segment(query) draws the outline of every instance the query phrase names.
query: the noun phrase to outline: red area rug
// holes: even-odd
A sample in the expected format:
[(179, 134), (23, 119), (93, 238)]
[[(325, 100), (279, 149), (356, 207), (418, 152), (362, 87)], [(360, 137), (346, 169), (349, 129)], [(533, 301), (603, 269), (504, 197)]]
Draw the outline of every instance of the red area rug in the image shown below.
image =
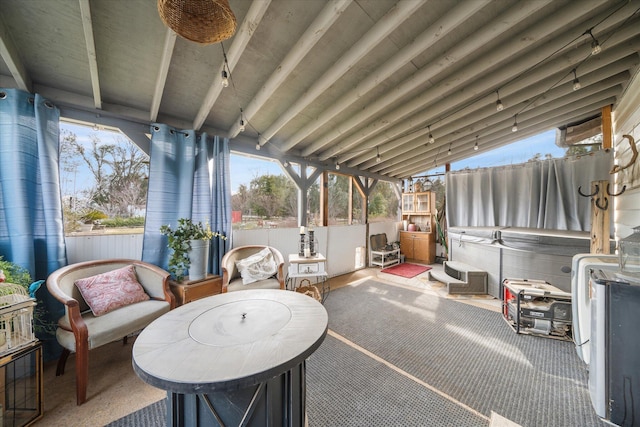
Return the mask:
[(380, 270), (382, 272), (399, 276), (407, 278), (411, 278), (416, 276), (431, 269), (431, 267), (419, 265), (408, 263), (403, 263), (387, 268)]

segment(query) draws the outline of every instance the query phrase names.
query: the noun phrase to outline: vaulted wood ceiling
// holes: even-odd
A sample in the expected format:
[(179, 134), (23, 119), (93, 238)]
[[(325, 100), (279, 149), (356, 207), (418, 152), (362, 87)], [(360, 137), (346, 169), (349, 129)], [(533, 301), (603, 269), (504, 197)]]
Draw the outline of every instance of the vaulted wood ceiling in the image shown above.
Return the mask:
[[(532, 0), (403, 1), (389, 0), (228, 0), (239, 24), (235, 35), (222, 43), (203, 46), (177, 36), (161, 22), (154, 0), (0, 0), (0, 87), (15, 87), (42, 94), (60, 106), (64, 116), (122, 128), (142, 145), (150, 123), (157, 122), (231, 137), (234, 150), (330, 167), (338, 161), (345, 170), (371, 177), (404, 178), (553, 128), (577, 123), (600, 114), (602, 106), (615, 105), (636, 73), (640, 59), (640, 0)], [(228, 88), (220, 85), (225, 53), (232, 80)], [(603, 47), (599, 54), (591, 55), (594, 39)], [(247, 129), (240, 134), (241, 109)], [(574, 78), (578, 78), (582, 88), (573, 91)], [(505, 109), (496, 111), (498, 97)], [(511, 132), (515, 121), (519, 130)], [(436, 141), (429, 143), (430, 132)]]

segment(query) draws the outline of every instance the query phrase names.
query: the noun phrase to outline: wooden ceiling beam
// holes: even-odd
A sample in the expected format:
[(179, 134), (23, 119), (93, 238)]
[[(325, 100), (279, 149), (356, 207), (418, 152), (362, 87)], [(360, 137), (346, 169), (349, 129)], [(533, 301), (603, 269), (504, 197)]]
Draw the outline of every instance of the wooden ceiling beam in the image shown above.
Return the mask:
[(240, 131), (240, 120), (250, 121), (255, 115), (275, 92), (286, 80), (291, 74), (302, 60), (342, 14), (347, 7), (351, 4), (352, 0), (333, 0), (328, 3), (279, 65), (249, 103), (243, 110), (243, 116), (239, 115), (232, 126), (229, 131), (229, 137), (234, 138)]
[(169, 68), (170, 66), (177, 35), (173, 30), (167, 28), (165, 35), (165, 39), (161, 58), (158, 67), (158, 74), (156, 78), (155, 88), (153, 94), (150, 110), (150, 121), (156, 122), (165, 86)]
[(366, 34), (338, 59), (334, 63), (329, 69), (306, 90), (304, 94), (300, 97), (263, 132), (264, 140), (259, 143), (263, 145), (291, 120), (297, 116), (300, 112), (320, 96), (383, 40), (414, 14), (416, 10), (423, 6), (422, 2), (415, 1), (397, 2)]
[[(226, 55), (228, 61), (227, 66), (231, 74), (240, 59), (247, 45), (253, 36), (272, 0), (254, 0), (251, 5), (242, 23), (233, 37), (231, 45)], [(193, 122), (193, 129), (200, 130), (219, 96), (222, 90), (222, 73), (225, 68), (225, 62), (223, 61), (217, 72), (201, 106)]]
[(20, 58), (18, 51), (4, 22), (0, 14), (0, 56), (6, 64), (18, 88), (29, 92), (33, 92), (32, 87), (32, 82), (24, 64)]
[[(282, 145), (280, 149), (287, 150), (294, 147), (319, 128), (327, 123), (366, 94), (403, 67), (421, 53), (465, 23), (467, 19), (475, 14), (487, 4), (489, 0), (478, 1), (474, 0), (469, 0), (458, 5), (434, 23), (408, 45), (399, 51), (352, 89), (343, 95), (318, 117), (299, 130)], [(310, 147), (307, 152), (316, 151)]]
[[(531, 13), (547, 4), (547, 2), (530, 2), (523, 6), (516, 5), (496, 19), (496, 25), (488, 29), (482, 29), (472, 35), (451, 50), (436, 58), (421, 69), (417, 70), (414, 74), (361, 111), (357, 114), (341, 122), (338, 127), (331, 130), (323, 135), (303, 150), (303, 155), (308, 155), (325, 147), (331, 147), (320, 154), (321, 158), (328, 158), (342, 153), (360, 141), (360, 139), (349, 138), (335, 143), (338, 138), (348, 134), (364, 120), (368, 120), (401, 98), (413, 92), (419, 87), (427, 83), (439, 74), (454, 66), (476, 50), (481, 46), (498, 37), (506, 31), (515, 23), (527, 18)], [(429, 35), (432, 30), (428, 30), (421, 37)], [(465, 16), (455, 9), (457, 15)], [(378, 130), (382, 129), (377, 122)], [(427, 37), (424, 41), (428, 41), (430, 37)], [(425, 102), (432, 102), (431, 98)], [(396, 60), (397, 55), (391, 60)]]
[[(421, 70), (351, 118), (339, 125), (320, 138), (318, 143), (330, 147), (318, 155), (320, 159), (330, 158), (348, 150), (358, 144), (366, 143), (367, 139), (414, 113), (424, 108), (425, 104), (440, 100), (437, 106), (443, 110), (447, 108), (441, 104), (450, 103), (447, 95), (466, 86), (480, 75), (486, 73), (495, 76), (502, 74), (501, 82), (507, 82), (515, 73), (527, 71), (556, 51), (561, 46), (574, 40), (580, 33), (576, 27), (533, 51), (527, 50), (544, 40), (544, 35), (564, 29), (573, 22), (581, 28), (585, 25), (581, 20), (592, 9), (605, 3), (601, 0), (583, 3), (579, 11), (570, 4), (552, 14), (545, 19), (509, 40), (500, 47), (476, 60), (453, 74), (448, 75), (430, 88), (411, 100), (403, 103), (392, 111), (354, 132), (353, 128), (380, 111), (391, 103), (397, 102), (446, 70), (442, 65), (450, 61), (449, 57), (464, 57), (505, 32), (492, 30), (492, 26), (484, 27), (461, 43), (444, 57)], [(519, 52), (521, 57), (517, 64), (510, 63)], [(502, 69), (496, 69), (496, 64), (506, 64)], [(469, 93), (467, 97), (479, 96), (477, 93)], [(523, 3), (518, 3), (515, 14)], [(502, 21), (504, 17), (499, 17), (496, 22)], [(346, 139), (342, 136), (351, 134)]]
[(97, 55), (95, 45), (93, 30), (93, 26), (90, 7), (89, 0), (79, 0), (79, 4), (80, 8), (84, 37), (89, 69), (95, 109), (102, 109), (102, 102), (100, 90), (100, 85), (97, 61)]
[[(574, 118), (585, 118), (598, 112), (603, 105), (613, 102), (620, 92), (621, 88), (614, 95), (604, 99), (595, 96), (596, 101), (589, 104), (579, 103), (574, 103), (570, 109), (565, 106), (544, 113), (518, 123), (517, 135), (519, 140), (538, 134), (543, 130), (551, 129), (559, 126)], [(471, 157), (474, 137), (469, 137), (451, 144), (452, 154), (446, 155), (449, 144), (441, 148), (440, 153), (415, 153), (412, 160), (399, 167), (394, 167), (384, 171), (384, 174), (407, 176), (414, 175), (434, 168), (433, 163), (440, 165)], [(480, 152), (504, 145), (513, 139), (513, 133), (509, 127), (509, 121), (505, 121), (502, 126), (479, 142)]]
[[(568, 96), (572, 99), (584, 97), (610, 87), (621, 84), (630, 78), (629, 69), (637, 65), (640, 59), (637, 54), (619, 61), (619, 66), (606, 66), (589, 74), (582, 76), (583, 87), (580, 92), (574, 92), (572, 86), (572, 77), (567, 76), (564, 83), (546, 93), (545, 97), (541, 95), (551, 82), (558, 83), (558, 76), (553, 75), (542, 81), (537, 85), (526, 88), (508, 98), (507, 108), (500, 112), (496, 112), (494, 103), (485, 104), (474, 110), (449, 122), (439, 129), (440, 133), (437, 139), (438, 144), (447, 144), (469, 135), (486, 134), (488, 129), (492, 129), (504, 120), (513, 120), (513, 116), (532, 100), (541, 97), (538, 101), (531, 103), (530, 109), (540, 108), (547, 110), (553, 101)], [(416, 148), (426, 144), (428, 130), (424, 128), (410, 134), (386, 142), (377, 148), (384, 155), (385, 159), (391, 160), (404, 153), (411, 152)], [(381, 169), (380, 165), (375, 164), (375, 158), (371, 155), (362, 155), (347, 163), (351, 167), (358, 167), (375, 170)], [(609, 72), (615, 70), (620, 72), (610, 77)]]

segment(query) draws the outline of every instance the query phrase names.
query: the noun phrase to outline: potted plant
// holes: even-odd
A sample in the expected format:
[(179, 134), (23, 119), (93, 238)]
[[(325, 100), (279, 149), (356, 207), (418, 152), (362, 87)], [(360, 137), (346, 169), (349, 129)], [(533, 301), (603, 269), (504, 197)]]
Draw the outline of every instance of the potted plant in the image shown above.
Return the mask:
[(179, 218), (178, 225), (174, 230), (170, 225), (161, 225), (160, 232), (168, 237), (168, 246), (172, 251), (168, 266), (169, 270), (178, 282), (182, 281), (185, 271), (189, 269), (189, 276), (190, 280), (197, 280), (205, 278), (207, 265), (209, 244), (210, 240), (215, 237), (225, 240), (227, 238), (218, 232), (212, 232), (208, 223), (204, 224), (201, 222), (195, 223), (192, 219), (186, 218)]
[(82, 214), (80, 218), (81, 224), (81, 231), (85, 232), (92, 231), (94, 224), (99, 223), (99, 220), (107, 218), (107, 215), (100, 211), (93, 209), (91, 209), (86, 211)]

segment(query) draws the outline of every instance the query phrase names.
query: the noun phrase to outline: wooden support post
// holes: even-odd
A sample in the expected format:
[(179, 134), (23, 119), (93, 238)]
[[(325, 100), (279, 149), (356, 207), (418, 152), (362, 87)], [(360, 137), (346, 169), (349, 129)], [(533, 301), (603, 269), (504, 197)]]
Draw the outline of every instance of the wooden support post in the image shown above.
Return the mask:
[(609, 150), (613, 148), (612, 141), (613, 135), (612, 122), (611, 111), (612, 113), (611, 105), (607, 105), (602, 108), (601, 112), (602, 116), (602, 136), (603, 134), (602, 146), (603, 150)]
[(319, 225), (328, 226), (329, 211), (328, 206), (328, 199), (329, 201), (328, 192), (328, 171), (324, 170), (321, 176), (320, 201), (320, 217)]
[(591, 199), (591, 241), (590, 252), (596, 254), (610, 254), (610, 210), (613, 206), (613, 202), (608, 195), (606, 191), (608, 182), (606, 179), (601, 181), (593, 181), (591, 184), (591, 194), (595, 194)]

